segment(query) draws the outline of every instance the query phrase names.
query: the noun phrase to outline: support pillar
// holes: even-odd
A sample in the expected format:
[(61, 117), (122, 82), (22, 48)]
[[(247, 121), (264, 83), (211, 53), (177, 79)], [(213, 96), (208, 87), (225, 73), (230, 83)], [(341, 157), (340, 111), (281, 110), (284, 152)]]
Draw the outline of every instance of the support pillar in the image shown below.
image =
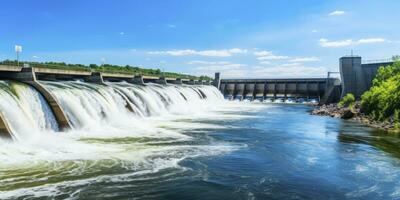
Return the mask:
[(135, 75), (132, 80), (129, 81), (129, 83), (131, 83), (141, 85), (145, 85), (143, 78), (143, 76), (141, 75)]
[(84, 78), (85, 81), (90, 83), (103, 84), (104, 84), (103, 78), (101, 72), (92, 72), (90, 76)]
[(159, 84), (166, 85), (167, 83), (166, 78), (164, 77), (158, 77), (160, 78), (156, 80), (156, 83)]
[(215, 76), (213, 85), (218, 89), (220, 89), (220, 81), (221, 83), (220, 76), (220, 72), (216, 72), (218, 73), (215, 73)]

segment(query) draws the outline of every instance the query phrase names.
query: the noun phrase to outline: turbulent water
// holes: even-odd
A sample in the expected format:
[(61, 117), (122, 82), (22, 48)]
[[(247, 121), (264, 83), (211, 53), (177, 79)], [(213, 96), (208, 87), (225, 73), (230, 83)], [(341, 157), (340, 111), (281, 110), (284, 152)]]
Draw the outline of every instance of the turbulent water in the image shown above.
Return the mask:
[(75, 81), (67, 82), (41, 82), (56, 97), (71, 123), (72, 129), (63, 132), (59, 131), (54, 117), (44, 98), (34, 89), (21, 83), (2, 81), (0, 85), (0, 108), (14, 134), (14, 141), (0, 139), (0, 199), (133, 199), (138, 198), (151, 199), (400, 199), (400, 141), (397, 136), (384, 134), (356, 123), (325, 117), (308, 115), (309, 106), (265, 103), (225, 101), (217, 89), (211, 86), (184, 86), (151, 84), (144, 86), (121, 83), (110, 83), (99, 85)]

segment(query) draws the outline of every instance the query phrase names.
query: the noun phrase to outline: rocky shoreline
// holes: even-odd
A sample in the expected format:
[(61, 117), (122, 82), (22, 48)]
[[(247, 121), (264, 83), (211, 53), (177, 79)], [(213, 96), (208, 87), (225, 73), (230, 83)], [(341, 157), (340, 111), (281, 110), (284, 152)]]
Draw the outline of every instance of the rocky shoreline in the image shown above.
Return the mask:
[(347, 120), (353, 120), (364, 124), (375, 128), (380, 129), (391, 132), (396, 132), (393, 121), (391, 120), (386, 121), (382, 122), (371, 119), (370, 117), (364, 114), (360, 111), (360, 105), (358, 101), (354, 106), (353, 108), (345, 107), (338, 106), (338, 104), (333, 104), (318, 106), (315, 107), (311, 112), (312, 115), (316, 115), (327, 116), (344, 119)]

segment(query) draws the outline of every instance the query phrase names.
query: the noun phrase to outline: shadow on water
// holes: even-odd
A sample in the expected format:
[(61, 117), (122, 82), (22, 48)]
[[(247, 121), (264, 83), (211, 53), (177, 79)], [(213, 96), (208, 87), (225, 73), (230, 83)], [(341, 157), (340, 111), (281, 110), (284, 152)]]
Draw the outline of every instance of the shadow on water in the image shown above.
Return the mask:
[(356, 122), (346, 121), (342, 123), (341, 131), (338, 135), (338, 140), (343, 143), (348, 143), (361, 144), (368, 145), (377, 149), (385, 152), (396, 158), (400, 158), (400, 135), (395, 133), (391, 133), (386, 131), (373, 128), (366, 127)]

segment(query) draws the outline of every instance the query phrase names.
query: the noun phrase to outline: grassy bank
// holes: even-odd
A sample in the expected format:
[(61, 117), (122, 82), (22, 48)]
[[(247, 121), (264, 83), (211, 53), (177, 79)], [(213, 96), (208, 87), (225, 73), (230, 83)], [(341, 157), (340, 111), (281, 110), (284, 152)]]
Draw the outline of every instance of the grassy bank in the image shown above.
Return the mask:
[[(28, 64), (32, 67), (41, 68), (59, 69), (66, 70), (89, 71), (102, 72), (113, 73), (130, 74), (135, 75), (158, 76), (162, 76), (170, 78), (198, 79), (199, 80), (212, 80), (212, 78), (205, 76), (198, 76), (200, 77), (195, 76), (178, 73), (170, 72), (163, 72), (159, 69), (153, 69), (141, 68), (133, 66), (128, 65), (124, 66), (105, 64), (100, 66), (95, 64), (86, 65), (80, 64), (70, 64), (62, 62), (31, 62), (25, 61), (20, 63), (21, 66), (23, 62), (24, 63)], [(9, 65), (16, 66), (18, 61), (13, 60), (0, 61), (0, 65)]]

